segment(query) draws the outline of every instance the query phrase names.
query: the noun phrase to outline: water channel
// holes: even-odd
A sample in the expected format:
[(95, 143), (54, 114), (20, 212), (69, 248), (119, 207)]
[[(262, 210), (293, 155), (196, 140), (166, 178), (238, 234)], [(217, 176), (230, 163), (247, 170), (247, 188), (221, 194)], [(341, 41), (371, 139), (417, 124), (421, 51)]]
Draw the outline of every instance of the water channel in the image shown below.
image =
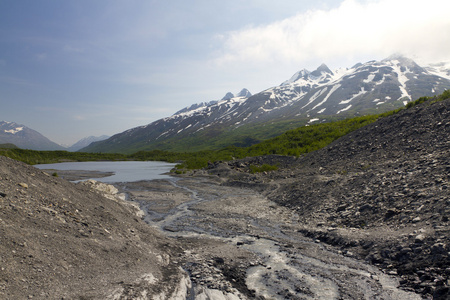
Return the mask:
[[(129, 191), (130, 199), (138, 202), (146, 213), (145, 222), (160, 229), (168, 236), (180, 239), (197, 237), (201, 239), (210, 238), (251, 253), (258, 257), (258, 264), (249, 266), (246, 270), (245, 285), (254, 292), (254, 299), (420, 299), (418, 295), (399, 289), (397, 279), (387, 275), (374, 267), (350, 257), (344, 255), (337, 250), (305, 237), (298, 232), (301, 221), (295, 213), (268, 200), (253, 190), (224, 186), (208, 179), (194, 178), (182, 178), (159, 181), (154, 181), (145, 185), (146, 192), (135, 184), (122, 184), (121, 188)], [(235, 290), (205, 293), (205, 286), (215, 286), (207, 280), (198, 280), (196, 294), (190, 299), (246, 299), (247, 296)], [(195, 253), (195, 257), (205, 255), (203, 264), (195, 276), (214, 277), (218, 265), (211, 266), (206, 250)], [(165, 199), (173, 203), (163, 209)], [(232, 260), (223, 252), (214, 251), (214, 255), (220, 253)], [(202, 261), (196, 260), (196, 264), (201, 265)]]

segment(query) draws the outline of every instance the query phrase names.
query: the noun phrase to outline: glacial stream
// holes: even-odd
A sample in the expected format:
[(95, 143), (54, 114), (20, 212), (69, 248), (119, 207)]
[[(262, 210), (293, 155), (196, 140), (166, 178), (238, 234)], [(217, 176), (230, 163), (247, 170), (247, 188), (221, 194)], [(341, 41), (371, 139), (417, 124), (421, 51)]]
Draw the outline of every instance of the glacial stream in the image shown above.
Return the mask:
[[(302, 236), (298, 231), (300, 221), (295, 213), (266, 199), (252, 190), (222, 186), (206, 179), (192, 178), (155, 181), (144, 188), (138, 188), (128, 185), (121, 188), (127, 190), (130, 200), (139, 202), (142, 209), (146, 212), (145, 221), (151, 225), (159, 228), (168, 236), (180, 239), (187, 238), (211, 238), (252, 253), (258, 258), (259, 263), (245, 269), (245, 284), (254, 294), (254, 299), (414, 299), (422, 299), (418, 295), (399, 289), (397, 279), (387, 275), (372, 266), (341, 253), (337, 250)], [(214, 290), (204, 293), (209, 287), (194, 286), (188, 299), (244, 299), (249, 298), (236, 290), (226, 291)], [(164, 209), (165, 201), (171, 201), (172, 205)], [(194, 291), (204, 291), (201, 295)]]

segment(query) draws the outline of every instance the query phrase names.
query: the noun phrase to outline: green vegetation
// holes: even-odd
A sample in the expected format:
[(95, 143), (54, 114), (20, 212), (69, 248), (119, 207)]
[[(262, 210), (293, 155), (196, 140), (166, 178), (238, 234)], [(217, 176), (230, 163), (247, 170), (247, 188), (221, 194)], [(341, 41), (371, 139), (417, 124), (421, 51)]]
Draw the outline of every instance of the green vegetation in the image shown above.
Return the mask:
[(249, 166), (251, 173), (258, 173), (265, 172), (274, 171), (278, 169), (278, 166), (274, 165), (262, 164), (264, 165), (259, 166), (251, 165)]
[(10, 143), (6, 143), (4, 144), (0, 144), (0, 149), (17, 149), (19, 148), (15, 145)]
[[(378, 119), (394, 114), (401, 110), (410, 108), (425, 102), (429, 104), (450, 98), (450, 89), (440, 95), (435, 97), (422, 97), (412, 102), (408, 103), (406, 107), (375, 115), (369, 115), (331, 122), (299, 127), (288, 131), (280, 135), (251, 146), (246, 147), (230, 146), (217, 150), (212, 149), (193, 152), (172, 152), (163, 150), (141, 151), (131, 154), (90, 153), (59, 151), (42, 151), (24, 150), (9, 146), (5, 147), (0, 146), (0, 154), (30, 164), (37, 164), (76, 161), (109, 161), (130, 160), (145, 161), (149, 160), (156, 161), (164, 161), (178, 164), (174, 172), (181, 173), (188, 169), (196, 169), (206, 167), (209, 162), (224, 161), (254, 156), (260, 156), (273, 154), (280, 155), (298, 156), (324, 147), (339, 138), (357, 129), (374, 122)], [(277, 166), (264, 165), (251, 167), (251, 172), (263, 172), (276, 170)]]
[(70, 152), (66, 151), (40, 151), (30, 150), (15, 148), (0, 148), (0, 155), (9, 157), (13, 159), (21, 161), (31, 165), (38, 164), (43, 164), (64, 162), (73, 161), (100, 161), (105, 160), (112, 161), (127, 160), (126, 155), (120, 154), (113, 154), (91, 153)]
[(441, 94), (437, 96), (433, 97), (422, 97), (414, 101), (408, 102), (405, 108), (408, 109), (413, 107), (419, 104), (426, 102), (428, 102), (428, 105), (441, 101), (445, 100), (450, 98), (450, 90), (446, 90)]

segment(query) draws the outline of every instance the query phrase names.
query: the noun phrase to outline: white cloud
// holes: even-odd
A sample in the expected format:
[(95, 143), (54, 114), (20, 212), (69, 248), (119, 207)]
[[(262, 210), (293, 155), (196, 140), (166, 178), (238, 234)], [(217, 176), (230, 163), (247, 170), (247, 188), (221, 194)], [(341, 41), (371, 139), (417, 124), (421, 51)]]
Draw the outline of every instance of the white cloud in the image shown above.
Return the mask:
[(243, 63), (254, 66), (263, 63), (300, 64), (304, 62), (314, 60), (318, 62), (343, 61), (350, 62), (362, 58), (378, 59), (383, 58), (393, 53), (400, 53), (429, 62), (450, 59), (450, 19), (447, 15), (450, 10), (450, 2), (441, 0), (418, 1), (404, 0), (388, 0), (366, 1), (344, 0), (339, 7), (329, 10), (311, 10), (277, 22), (257, 27), (250, 27), (228, 33), (217, 37), (222, 43), (222, 47), (214, 60), (217, 65), (224, 66)]

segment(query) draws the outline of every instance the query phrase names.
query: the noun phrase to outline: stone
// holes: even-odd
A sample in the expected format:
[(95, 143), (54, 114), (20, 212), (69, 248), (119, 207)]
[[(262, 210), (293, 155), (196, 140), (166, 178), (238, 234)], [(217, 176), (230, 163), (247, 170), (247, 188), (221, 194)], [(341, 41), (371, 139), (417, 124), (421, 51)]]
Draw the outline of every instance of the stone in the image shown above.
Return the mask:
[(18, 185), (24, 188), (28, 189), (28, 184), (24, 183), (18, 183)]
[(426, 238), (424, 234), (420, 234), (415, 237), (415, 242), (418, 243), (422, 243), (425, 239)]
[(416, 217), (411, 221), (414, 223), (420, 222), (421, 220), (421, 218), (420, 217)]

